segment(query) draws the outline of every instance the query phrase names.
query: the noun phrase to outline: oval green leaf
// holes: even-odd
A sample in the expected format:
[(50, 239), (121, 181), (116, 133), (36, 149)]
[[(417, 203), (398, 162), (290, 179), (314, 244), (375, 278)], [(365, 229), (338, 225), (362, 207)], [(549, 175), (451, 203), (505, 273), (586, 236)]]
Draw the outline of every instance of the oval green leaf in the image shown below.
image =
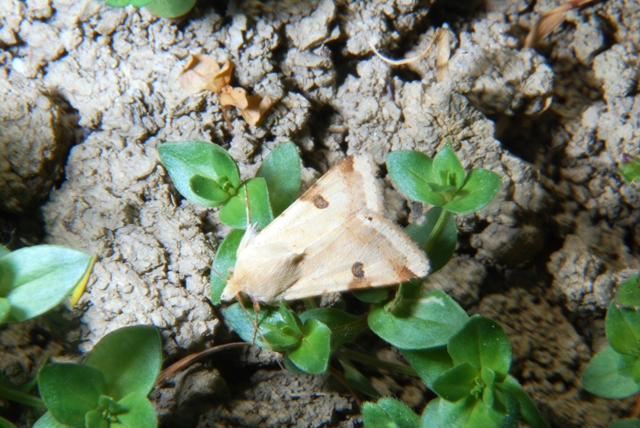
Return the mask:
[(533, 428), (549, 428), (549, 424), (545, 421), (540, 412), (531, 398), (521, 385), (512, 376), (508, 376), (503, 383), (497, 385), (496, 388), (512, 397), (517, 401), (519, 409), (520, 417)]
[(331, 352), (330, 340), (331, 338), (331, 330), (325, 325), (317, 320), (311, 319), (304, 323), (303, 331), (304, 335), (300, 343), (296, 349), (288, 354), (289, 359), (300, 369), (309, 374), (318, 374), (323, 373), (327, 370)]
[(432, 390), (440, 397), (448, 401), (454, 402), (470, 395), (474, 388), (477, 386), (476, 381), (480, 374), (474, 367), (467, 363), (463, 363), (452, 368), (437, 378), (432, 385)]
[(196, 0), (152, 0), (150, 3), (146, 4), (146, 8), (154, 15), (165, 18), (176, 18), (184, 15), (190, 11), (195, 4)]
[(388, 172), (399, 191), (409, 198), (420, 202), (442, 207), (446, 202), (442, 194), (431, 191), (429, 184), (438, 184), (432, 176), (432, 171), (433, 161), (427, 156), (422, 153), (415, 151), (396, 151), (388, 154), (386, 161)]
[(607, 347), (598, 353), (589, 363), (585, 369), (582, 378), (582, 382), (583, 388), (593, 394), (604, 398), (615, 399), (621, 399), (632, 395), (640, 391), (640, 385), (634, 381), (633, 374), (633, 368), (636, 363), (637, 357), (618, 353), (612, 347)]
[(402, 350), (401, 353), (405, 358), (418, 373), (423, 382), (431, 389), (434, 381), (440, 376), (453, 367), (453, 363), (445, 345), (439, 347), (420, 350)]
[(400, 349), (425, 349), (441, 346), (447, 343), (451, 337), (466, 323), (468, 316), (464, 310), (444, 292), (436, 290), (414, 299), (403, 299), (394, 306), (393, 310), (389, 311), (385, 306), (377, 306), (368, 314), (368, 324), (373, 331), (384, 340)]
[(162, 352), (160, 335), (154, 326), (136, 325), (115, 330), (102, 338), (88, 355), (84, 363), (101, 371), (104, 375), (107, 388), (107, 395), (118, 401), (129, 394), (134, 393), (145, 396), (150, 392), (154, 385), (161, 368), (162, 358)]
[(47, 408), (56, 421), (66, 425), (75, 426), (84, 426), (86, 413), (97, 408), (99, 397), (106, 393), (106, 383), (103, 375), (98, 369), (84, 365), (67, 363), (63, 364), (51, 364), (44, 367), (38, 372), (38, 389)]
[(245, 186), (238, 191), (238, 194), (227, 201), (221, 208), (219, 214), (220, 221), (229, 226), (236, 229), (247, 229), (245, 193), (245, 188), (248, 195), (250, 211), (251, 223), (260, 230), (267, 226), (273, 219), (273, 215), (269, 199), (269, 193), (267, 188), (266, 181), (262, 178), (253, 178), (245, 183)]
[(448, 139), (445, 145), (436, 155), (433, 160), (431, 177), (433, 182), (443, 186), (450, 186), (455, 189), (460, 189), (465, 182), (465, 172), (464, 168), (455, 152), (452, 148), (450, 142)]
[(118, 413), (117, 418), (120, 424), (113, 424), (118, 427), (122, 426), (124, 428), (156, 428), (158, 424), (157, 418), (154, 407), (146, 397), (146, 395), (140, 395), (136, 393), (131, 393), (120, 400), (118, 404), (124, 409), (122, 413)]
[(617, 302), (621, 305), (625, 306), (640, 307), (640, 275), (632, 275), (629, 279), (621, 284), (618, 289)]
[[(225, 319), (237, 334), (246, 342), (252, 343), (253, 341), (258, 346), (276, 351), (286, 351), (292, 347), (292, 341), (296, 344), (300, 341), (299, 337), (288, 325), (277, 308), (267, 305), (261, 305), (260, 309), (257, 316), (257, 323), (260, 333), (256, 332), (255, 326), (256, 320), (255, 312), (250, 302), (246, 302), (244, 310), (240, 303), (235, 303), (227, 308), (224, 313)], [(265, 337), (269, 342), (268, 346), (264, 341)]]
[(265, 179), (268, 188), (269, 196), (274, 218), (279, 215), (295, 200), (301, 184), (301, 162), (296, 145), (291, 142), (285, 142), (277, 147), (266, 157), (258, 170), (256, 177), (261, 177)]
[(505, 415), (506, 410), (498, 406), (486, 407), (481, 400), (476, 400), (472, 395), (465, 399), (455, 402), (451, 402), (438, 398), (431, 401), (423, 412), (421, 419), (421, 428), (477, 428), (500, 427)]
[[(214, 260), (213, 267), (219, 274), (228, 278), (230, 277), (229, 270), (233, 268), (236, 262), (237, 250), (245, 232), (244, 230), (234, 229), (223, 240), (218, 249)], [(226, 286), (227, 282), (215, 273), (211, 271), (210, 278), (211, 300), (214, 305), (219, 305), (221, 301), (221, 296)]]
[(68, 425), (63, 424), (59, 422), (52, 416), (51, 412), (47, 412), (41, 416), (36, 422), (33, 426), (33, 428), (68, 428)]
[(357, 336), (368, 328), (366, 321), (362, 318), (347, 313), (341, 310), (333, 308), (318, 308), (305, 311), (300, 315), (300, 319), (303, 323), (309, 320), (314, 319), (321, 322), (331, 330), (331, 347), (333, 351), (343, 344), (353, 342)]
[(472, 169), (469, 173), (464, 184), (455, 195), (452, 201), (443, 206), (444, 209), (453, 213), (462, 214), (478, 211), (488, 205), (494, 198), (502, 186), (502, 179), (500, 175), (494, 172), (483, 169)]
[(85, 279), (92, 267), (95, 260), (92, 255), (85, 252), (65, 247), (52, 245), (41, 245), (20, 249), (0, 258), (0, 297), (4, 297), (9, 301), (11, 308), (7, 321), (23, 321), (39, 315), (51, 309), (60, 303)]
[(640, 356), (640, 345), (638, 341), (640, 340), (640, 313), (634, 309), (622, 308), (618, 308), (612, 300), (608, 310), (605, 322), (605, 328), (607, 339), (612, 348), (619, 353), (629, 355)]
[[(160, 144), (157, 149), (161, 159), (175, 186), (182, 196), (191, 201), (202, 205), (212, 207), (219, 206), (235, 194), (241, 183), (239, 171), (235, 162), (225, 150), (214, 144), (200, 141), (192, 141), (188, 142), (173, 142)], [(217, 187), (208, 190), (204, 187), (214, 181)], [(225, 190), (219, 194), (219, 189)]]
[(493, 370), (496, 374), (496, 381), (500, 383), (506, 378), (510, 368), (512, 356), (512, 350), (509, 338), (506, 333), (498, 323), (488, 318), (478, 315), (473, 315), (461, 330), (454, 335), (449, 342), (448, 350), (455, 366), (465, 363), (469, 364), (479, 372), (485, 367)]
[(380, 399), (377, 403), (365, 402), (362, 409), (362, 417), (365, 428), (415, 428), (419, 426), (420, 422), (420, 417), (404, 403), (389, 397), (385, 397)]

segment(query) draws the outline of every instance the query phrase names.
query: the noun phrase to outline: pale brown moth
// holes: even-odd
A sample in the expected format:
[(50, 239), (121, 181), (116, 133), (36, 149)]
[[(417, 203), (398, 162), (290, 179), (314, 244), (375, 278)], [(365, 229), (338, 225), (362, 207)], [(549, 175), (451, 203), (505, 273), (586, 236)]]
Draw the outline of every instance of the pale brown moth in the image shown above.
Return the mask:
[(228, 301), (244, 291), (253, 301), (271, 302), (316, 296), (328, 293), (391, 285), (426, 276), (429, 270), (429, 262), (425, 253), (394, 223), (384, 216), (382, 191), (376, 177), (376, 167), (371, 156), (367, 154), (356, 154), (348, 157), (330, 170), (286, 210), (259, 233), (250, 224), (238, 248), (235, 269), (222, 295), (222, 299)]

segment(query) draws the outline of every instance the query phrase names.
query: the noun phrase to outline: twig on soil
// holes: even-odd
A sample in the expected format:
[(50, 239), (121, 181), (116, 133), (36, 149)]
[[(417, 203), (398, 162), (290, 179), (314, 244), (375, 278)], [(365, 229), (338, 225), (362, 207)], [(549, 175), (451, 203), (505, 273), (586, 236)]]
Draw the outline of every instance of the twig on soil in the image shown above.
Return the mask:
[(156, 381), (157, 386), (158, 385), (167, 378), (177, 372), (186, 368), (192, 364), (206, 357), (221, 351), (248, 346), (253, 346), (249, 343), (245, 342), (236, 342), (217, 346), (205, 350), (198, 353), (192, 354), (176, 362), (161, 372)]

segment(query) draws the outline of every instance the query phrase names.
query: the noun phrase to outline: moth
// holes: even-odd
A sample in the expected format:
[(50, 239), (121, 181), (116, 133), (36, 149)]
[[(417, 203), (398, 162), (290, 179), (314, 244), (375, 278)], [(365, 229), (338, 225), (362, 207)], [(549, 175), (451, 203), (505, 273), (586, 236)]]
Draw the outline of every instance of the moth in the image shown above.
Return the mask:
[(280, 300), (291, 300), (321, 295), (328, 293), (391, 285), (426, 276), (429, 270), (429, 261), (426, 255), (401, 228), (384, 216), (382, 190), (376, 178), (376, 167), (370, 154), (357, 154), (348, 157), (331, 169), (280, 215), (258, 233), (253, 226), (249, 226), (238, 248), (235, 268), (222, 294), (222, 299), (229, 301), (243, 291), (255, 302), (274, 302)]

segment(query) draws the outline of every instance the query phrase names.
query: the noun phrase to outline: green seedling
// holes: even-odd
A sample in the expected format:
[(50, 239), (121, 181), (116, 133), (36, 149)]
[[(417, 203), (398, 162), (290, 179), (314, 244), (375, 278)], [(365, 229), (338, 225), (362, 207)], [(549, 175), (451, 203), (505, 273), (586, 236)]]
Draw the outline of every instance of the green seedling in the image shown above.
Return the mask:
[(68, 296), (73, 293), (72, 303), (76, 303), (84, 289), (95, 261), (93, 256), (85, 252), (61, 246), (47, 245), (41, 245), (20, 249), (12, 252), (0, 245), (0, 322), (15, 322), (24, 321), (40, 315), (58, 305)]
[(112, 427), (150, 428), (158, 426), (155, 411), (147, 396), (153, 387), (160, 371), (162, 358), (162, 352), (159, 334), (155, 327), (138, 325), (119, 329), (103, 337), (87, 356), (83, 364), (62, 363), (50, 364), (43, 367), (38, 374), (38, 388), (48, 411), (35, 423), (34, 428), (93, 427), (107, 428)]
[[(239, 302), (231, 305), (224, 312), (226, 320), (242, 339), (283, 354), (283, 366), (292, 372), (318, 374), (329, 370), (332, 357), (336, 357), (342, 368), (342, 377), (353, 389), (375, 399), (378, 394), (366, 377), (357, 369), (357, 364), (372, 365), (389, 371), (421, 377), (439, 397), (430, 404), (420, 417), (402, 403), (386, 398), (375, 404), (366, 404), (362, 411), (366, 426), (441, 426), (445, 423), (454, 427), (479, 426), (516, 426), (520, 419), (535, 427), (547, 426), (525, 391), (508, 373), (511, 362), (511, 347), (504, 331), (493, 321), (477, 316), (470, 318), (461, 307), (442, 291), (422, 292), (422, 282), (417, 280), (402, 285), (397, 289), (366, 289), (353, 293), (362, 301), (371, 304), (370, 311), (357, 316), (335, 308), (316, 308), (313, 299), (304, 300), (308, 310), (298, 314), (281, 301), (279, 307), (262, 303), (257, 315), (251, 304)], [(449, 144), (432, 160), (419, 152), (396, 152), (388, 155), (388, 171), (399, 189), (413, 199), (434, 205), (421, 223), (408, 225), (407, 232), (426, 252), (435, 271), (445, 265), (452, 256), (457, 242), (457, 230), (453, 213), (467, 213), (484, 208), (497, 194), (502, 182), (497, 174), (480, 168), (466, 172)], [(211, 191), (197, 186), (212, 182), (213, 189), (226, 189), (223, 183), (230, 182), (225, 194), (218, 192), (214, 206), (221, 206), (220, 219), (226, 209), (236, 221), (239, 227), (246, 222), (243, 185), (231, 164), (231, 160), (203, 143), (171, 143), (171, 158), (160, 145), (161, 157), (182, 195), (194, 201)], [(276, 216), (292, 203), (298, 191), (300, 161), (293, 144), (279, 146), (265, 161), (257, 174), (264, 179), (266, 190), (249, 189), (249, 206), (253, 222), (254, 212), (251, 198), (260, 197), (263, 201), (255, 206), (270, 206), (272, 215)], [(345, 347), (367, 328), (400, 350), (413, 367), (385, 362)], [(233, 230), (219, 246), (213, 265), (217, 272), (227, 273), (235, 265), (236, 253), (245, 230)], [(211, 300), (217, 305), (226, 283), (224, 279), (211, 275)], [(196, 157), (179, 153), (180, 148), (191, 146), (210, 154)], [(225, 159), (225, 167), (204, 167), (216, 164), (215, 155)], [(238, 198), (232, 208), (224, 208), (232, 198)], [(272, 219), (267, 216), (261, 228)], [(193, 180), (196, 174), (204, 179)]]
[(106, 0), (106, 2), (109, 6), (116, 7), (123, 7), (131, 5), (137, 8), (144, 7), (154, 15), (165, 18), (176, 18), (184, 15), (192, 9), (196, 2), (196, 0)]
[(623, 179), (633, 187), (636, 191), (640, 192), (640, 158), (625, 154), (623, 157), (620, 170), (619, 172)]
[[(582, 376), (582, 385), (584, 389), (593, 394), (604, 398), (615, 399), (625, 398), (640, 392), (640, 314), (640, 275), (633, 275), (619, 286), (617, 299), (612, 301), (608, 309), (605, 321), (605, 332), (609, 346), (597, 353), (588, 364)], [(611, 422), (611, 428), (640, 428), (640, 419), (624, 419)]]

